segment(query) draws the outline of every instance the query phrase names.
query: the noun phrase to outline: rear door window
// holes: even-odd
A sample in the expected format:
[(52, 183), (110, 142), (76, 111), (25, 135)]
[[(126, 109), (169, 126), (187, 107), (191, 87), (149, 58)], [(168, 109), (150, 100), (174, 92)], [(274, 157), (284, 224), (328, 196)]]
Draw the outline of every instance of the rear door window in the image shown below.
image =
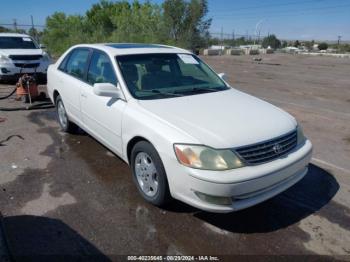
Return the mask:
[(72, 52), (67, 62), (65, 71), (69, 74), (73, 76), (82, 80), (84, 80), (89, 58), (90, 50), (88, 49), (77, 49), (73, 51)]

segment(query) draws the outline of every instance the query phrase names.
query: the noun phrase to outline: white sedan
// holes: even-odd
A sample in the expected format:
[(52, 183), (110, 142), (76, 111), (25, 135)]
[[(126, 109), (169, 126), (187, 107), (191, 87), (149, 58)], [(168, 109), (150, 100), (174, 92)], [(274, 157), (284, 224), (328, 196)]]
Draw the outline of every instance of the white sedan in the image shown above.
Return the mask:
[(271, 104), (232, 88), (224, 79), (224, 74), (217, 74), (207, 65), (196, 56), (185, 50), (169, 46), (140, 44), (90, 44), (71, 47), (48, 71), (48, 89), (51, 99), (56, 105), (59, 123), (64, 132), (73, 132), (79, 126), (129, 164), (138, 190), (145, 200), (157, 206), (163, 206), (174, 198), (201, 209), (213, 212), (231, 212), (252, 206), (268, 199), (284, 191), (302, 179), (307, 173), (312, 151), (312, 143), (304, 137), (301, 127), (292, 116)]

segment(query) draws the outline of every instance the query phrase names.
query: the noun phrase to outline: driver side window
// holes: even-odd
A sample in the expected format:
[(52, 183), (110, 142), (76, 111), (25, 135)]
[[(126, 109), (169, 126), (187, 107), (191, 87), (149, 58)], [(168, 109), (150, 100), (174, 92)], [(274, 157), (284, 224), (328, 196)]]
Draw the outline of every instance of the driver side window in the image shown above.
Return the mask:
[[(87, 63), (88, 65), (88, 60), (90, 51), (87, 49), (76, 49), (74, 50), (73, 50), (66, 63), (66, 67), (65, 69), (66, 73), (67, 73), (75, 77), (80, 79), (84, 79)], [(65, 63), (65, 61), (62, 62)]]
[(109, 58), (106, 54), (103, 53), (98, 51), (94, 51), (91, 60), (87, 76), (87, 80), (92, 86), (96, 83), (110, 83), (116, 85), (117, 81), (117, 80), (113, 66)]

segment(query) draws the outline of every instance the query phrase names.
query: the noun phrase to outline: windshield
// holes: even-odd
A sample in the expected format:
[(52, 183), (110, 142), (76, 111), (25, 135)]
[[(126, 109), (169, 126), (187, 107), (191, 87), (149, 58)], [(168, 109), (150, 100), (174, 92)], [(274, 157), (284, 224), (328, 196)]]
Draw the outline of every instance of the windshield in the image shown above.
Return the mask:
[(132, 55), (118, 56), (117, 61), (121, 70), (122, 74), (130, 92), (135, 98), (143, 100), (146, 99), (155, 99), (193, 95), (210, 92), (216, 92), (229, 89), (221, 78), (216, 75), (207, 65), (194, 55), (186, 54), (143, 54), (139, 55)]
[(0, 37), (0, 49), (38, 49), (37, 45), (36, 45), (30, 37)]

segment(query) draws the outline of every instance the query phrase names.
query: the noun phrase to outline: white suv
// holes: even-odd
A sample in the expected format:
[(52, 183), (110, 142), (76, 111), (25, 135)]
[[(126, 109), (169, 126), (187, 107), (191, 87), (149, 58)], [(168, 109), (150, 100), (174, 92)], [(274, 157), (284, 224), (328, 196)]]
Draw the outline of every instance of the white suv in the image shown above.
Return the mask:
[(46, 76), (48, 67), (51, 62), (49, 55), (43, 50), (40, 47), (30, 36), (24, 34), (6, 33), (0, 33), (0, 81), (17, 81), (21, 73), (37, 73), (38, 81), (41, 82), (46, 82)]
[(185, 50), (169, 46), (138, 44), (96, 44), (73, 46), (48, 70), (48, 92), (57, 109), (58, 119), (62, 130), (70, 132), (79, 126), (111, 150), (130, 165), (135, 183), (141, 195), (148, 201), (159, 206), (166, 204), (172, 197), (204, 210), (215, 212), (228, 212), (246, 208), (266, 200), (291, 187), (306, 175), (312, 151), (312, 143), (304, 137), (302, 130), (293, 117), (273, 105), (232, 88), (225, 81), (223, 75), (218, 75), (207, 65), (196, 56)]

